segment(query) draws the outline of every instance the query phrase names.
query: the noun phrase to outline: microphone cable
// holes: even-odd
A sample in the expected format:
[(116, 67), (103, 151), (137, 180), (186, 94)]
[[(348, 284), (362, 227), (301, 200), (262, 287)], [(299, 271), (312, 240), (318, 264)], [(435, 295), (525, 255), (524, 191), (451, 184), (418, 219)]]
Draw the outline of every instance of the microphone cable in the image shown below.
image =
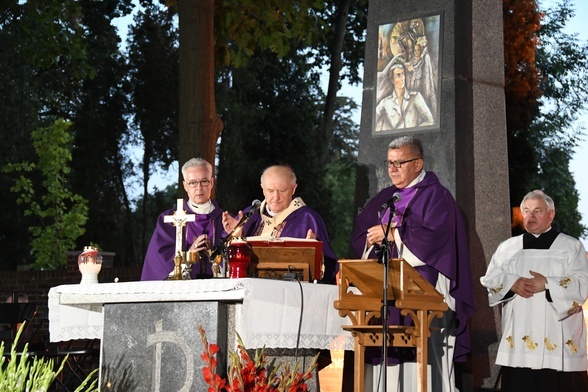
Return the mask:
[(298, 359), (298, 353), (301, 335), (301, 329), (303, 317), (304, 302), (304, 298), (303, 289), (300, 281), (296, 280), (299, 286), (300, 290), (301, 299), (300, 314), (298, 327), (297, 334), (297, 338), (295, 352), (295, 364)]
[[(294, 279), (284, 279), (290, 281), (294, 280), (298, 283), (300, 290), (300, 298), (301, 302), (300, 309), (299, 323), (298, 324), (297, 335), (294, 358), (295, 364), (298, 359), (298, 352), (300, 343), (301, 333), (301, 329), (303, 317), (304, 302), (304, 298), (303, 287), (296, 273)], [(290, 273), (292, 267), (290, 264), (288, 267), (288, 273)]]

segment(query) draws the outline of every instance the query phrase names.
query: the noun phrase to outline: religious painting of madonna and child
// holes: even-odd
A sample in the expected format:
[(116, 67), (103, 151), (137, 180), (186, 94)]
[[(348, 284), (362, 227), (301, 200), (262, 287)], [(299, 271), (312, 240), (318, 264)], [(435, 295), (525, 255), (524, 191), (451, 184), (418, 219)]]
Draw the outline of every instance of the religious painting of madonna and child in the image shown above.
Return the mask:
[(373, 135), (379, 135), (439, 128), (439, 91), (440, 87), (439, 72), (441, 15), (430, 16), (380, 25), (378, 33), (376, 93), (374, 107)]

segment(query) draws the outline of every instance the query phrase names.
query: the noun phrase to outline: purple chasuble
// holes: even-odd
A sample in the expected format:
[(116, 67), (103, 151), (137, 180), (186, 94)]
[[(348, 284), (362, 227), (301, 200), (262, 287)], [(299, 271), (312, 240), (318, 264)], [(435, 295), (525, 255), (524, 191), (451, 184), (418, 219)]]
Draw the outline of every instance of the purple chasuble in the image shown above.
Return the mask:
[[(308, 229), (312, 229), (316, 236), (317, 240), (322, 242), (323, 259), (324, 269), (324, 275), (320, 282), (332, 284), (335, 284), (335, 276), (338, 270), (337, 258), (331, 247), (328, 233), (324, 222), (321, 216), (311, 208), (306, 205), (291, 212), (276, 230), (278, 233), (277, 237), (306, 238)], [(243, 237), (258, 235), (261, 231), (263, 222), (259, 209), (251, 217), (243, 226)], [(248, 212), (247, 208), (244, 213)]]
[[(176, 228), (173, 224), (164, 222), (164, 217), (168, 215), (173, 215), (175, 209), (170, 209), (160, 214), (157, 220), (156, 226), (147, 250), (142, 271), (141, 280), (165, 280), (174, 267)], [(195, 241), (197, 237), (203, 234), (207, 234), (211, 240), (214, 246), (218, 245), (222, 237), (226, 235), (222, 225), (222, 212), (215, 200), (211, 200), (215, 208), (210, 214), (196, 214), (195, 222), (187, 222), (183, 229), (183, 251), (187, 251)], [(195, 279), (212, 277), (212, 271), (210, 261), (207, 257), (192, 266), (191, 278)], [(187, 214), (193, 214), (192, 210), (188, 207), (188, 201), (184, 200), (184, 209)]]
[[(394, 186), (383, 189), (366, 204), (361, 213), (357, 216), (351, 240), (354, 256), (360, 259), (365, 247), (367, 230), (371, 227), (380, 224), (379, 211), (382, 205), (393, 196), (394, 192), (400, 192), (403, 197), (396, 207), (399, 211), (397, 226), (398, 234), (407, 248), (426, 265), (414, 268), (435, 287), (439, 272), (450, 280), (450, 294), (455, 299), (456, 327), (456, 346), (454, 352), (454, 361), (463, 362), (471, 348), (469, 328), (469, 320), (475, 310), (467, 237), (461, 213), (452, 195), (439, 181), (437, 176), (432, 172), (427, 172), (423, 180), (411, 188), (400, 189)], [(403, 324), (404, 322), (396, 308), (390, 307), (389, 324)], [(367, 257), (376, 259), (375, 250)], [(394, 248), (392, 255), (397, 258), (397, 250)], [(415, 360), (406, 356), (400, 360)]]

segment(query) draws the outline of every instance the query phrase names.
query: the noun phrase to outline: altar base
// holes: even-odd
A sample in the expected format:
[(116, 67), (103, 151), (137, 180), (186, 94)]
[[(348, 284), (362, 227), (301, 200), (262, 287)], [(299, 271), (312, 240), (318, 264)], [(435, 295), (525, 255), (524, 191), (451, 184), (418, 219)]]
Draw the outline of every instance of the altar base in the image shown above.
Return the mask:
[(137, 392), (190, 391), (199, 392), (207, 390), (208, 386), (205, 382), (202, 373), (202, 367), (206, 364), (200, 357), (203, 347), (197, 327), (201, 325), (206, 332), (209, 342), (218, 344), (222, 349), (217, 355), (219, 365), (216, 371), (224, 377), (226, 372), (222, 365), (226, 363), (224, 356), (227, 351), (227, 305), (219, 302), (169, 302), (159, 303), (105, 304), (104, 334), (102, 346), (101, 382), (103, 386), (111, 386), (112, 390), (132, 390)]

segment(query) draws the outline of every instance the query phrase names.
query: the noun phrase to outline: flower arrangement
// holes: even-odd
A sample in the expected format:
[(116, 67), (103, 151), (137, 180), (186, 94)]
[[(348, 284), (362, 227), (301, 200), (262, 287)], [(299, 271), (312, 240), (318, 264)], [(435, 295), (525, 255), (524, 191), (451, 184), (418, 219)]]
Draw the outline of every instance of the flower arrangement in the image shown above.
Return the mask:
[(274, 367), (268, 366), (265, 349), (255, 351), (254, 359), (249, 355), (239, 335), (237, 333), (238, 346), (236, 352), (229, 352), (228, 376), (226, 380), (216, 373), (217, 360), (216, 355), (220, 350), (220, 346), (208, 342), (204, 331), (201, 326), (197, 326), (199, 331), (204, 348), (201, 358), (205, 361), (206, 365), (202, 369), (205, 382), (209, 385), (208, 392), (307, 392), (306, 381), (312, 378), (312, 372), (317, 365), (318, 355), (314, 357), (308, 368), (303, 372), (298, 371), (299, 365), (298, 361), (292, 370), (288, 364), (279, 364)]
[[(28, 343), (25, 344), (22, 352), (17, 353), (16, 349), (19, 339), (24, 328), (24, 322), (17, 332), (14, 342), (11, 347), (9, 356), (4, 356), (4, 341), (0, 341), (0, 391), (23, 392), (28, 391), (43, 392), (48, 391), (56, 378), (63, 369), (67, 359), (67, 355), (61, 363), (58, 369), (54, 371), (54, 360), (32, 355), (28, 353)], [(75, 392), (97, 392), (97, 379), (91, 380), (98, 369), (91, 372)]]

